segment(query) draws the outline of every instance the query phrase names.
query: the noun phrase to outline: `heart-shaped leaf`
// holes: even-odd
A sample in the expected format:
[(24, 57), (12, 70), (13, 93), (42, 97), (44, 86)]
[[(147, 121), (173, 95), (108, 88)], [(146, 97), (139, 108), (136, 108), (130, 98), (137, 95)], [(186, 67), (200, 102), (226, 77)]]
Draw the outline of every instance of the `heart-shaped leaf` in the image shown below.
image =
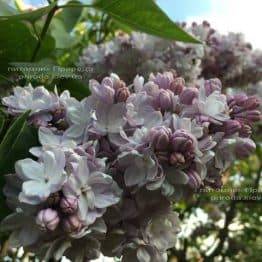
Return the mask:
[(127, 25), (133, 29), (154, 35), (165, 38), (175, 40), (186, 42), (196, 43), (200, 43), (199, 41), (189, 34), (183, 30), (177, 25), (167, 17), (167, 16), (158, 6), (154, 1), (150, 0), (134, 0), (130, 1), (122, 0), (99, 0), (94, 3), (93, 7), (98, 9), (109, 14), (115, 19), (120, 22)]

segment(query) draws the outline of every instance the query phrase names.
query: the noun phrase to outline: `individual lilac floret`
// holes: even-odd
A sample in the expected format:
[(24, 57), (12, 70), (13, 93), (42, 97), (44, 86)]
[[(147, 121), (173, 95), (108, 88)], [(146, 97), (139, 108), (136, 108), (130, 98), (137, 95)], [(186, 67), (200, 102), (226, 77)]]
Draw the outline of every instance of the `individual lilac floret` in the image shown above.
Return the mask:
[(83, 224), (77, 215), (71, 215), (66, 218), (65, 218), (63, 222), (63, 226), (64, 230), (68, 233), (78, 233), (83, 228)]
[(243, 94), (238, 94), (236, 95), (227, 97), (228, 104), (231, 112), (230, 113), (231, 117), (235, 119), (244, 124), (248, 124), (249, 125), (255, 122), (257, 122), (261, 120), (261, 112), (258, 110), (261, 102), (260, 101), (258, 97), (252, 96), (248, 97), (247, 95)]
[(39, 204), (47, 199), (51, 193), (57, 192), (61, 189), (67, 178), (64, 170), (65, 164), (65, 158), (64, 153), (58, 150), (54, 150), (52, 151), (45, 151), (41, 157), (42, 161), (41, 160), (38, 162), (28, 158), (26, 159), (17, 161), (15, 166), (16, 172), (20, 178), (24, 181), (22, 185), (22, 191), (19, 196), (19, 201), (33, 205)]
[(199, 93), (199, 90), (197, 88), (193, 87), (189, 87), (189, 88), (184, 89), (181, 93), (179, 97), (181, 103), (187, 105), (192, 105), (193, 100), (197, 98)]
[(126, 186), (130, 187), (135, 186), (141, 187), (145, 184), (148, 189), (155, 189), (160, 187), (163, 181), (163, 176), (160, 171), (156, 161), (148, 154), (142, 154), (134, 150), (130, 152), (125, 152), (118, 156), (118, 162), (120, 170), (124, 170), (124, 179)]
[(113, 81), (108, 77), (102, 80), (101, 84), (95, 80), (90, 80), (89, 85), (91, 91), (93, 96), (94, 96), (100, 101), (103, 103), (109, 104), (113, 104), (114, 103), (115, 91), (113, 87)]
[(79, 162), (77, 167), (74, 171), (69, 177), (67, 182), (63, 187), (63, 192), (66, 197), (74, 197), (78, 198), (78, 214), (81, 219), (85, 225), (93, 224), (97, 217), (101, 217), (105, 209), (106, 208), (117, 203), (120, 200), (119, 189), (111, 177), (101, 172), (90, 172), (85, 158), (81, 158)]
[(42, 229), (40, 230), (45, 230), (54, 231), (57, 227), (59, 223), (60, 220), (57, 211), (50, 208), (46, 209), (44, 209), (38, 212), (36, 219), (36, 224)]
[(78, 142), (82, 142), (87, 140), (88, 134), (88, 129), (90, 126), (92, 121), (93, 113), (93, 101), (91, 97), (89, 97), (84, 99), (80, 102), (76, 101), (72, 102), (68, 105), (67, 110), (66, 118), (69, 124), (69, 128), (65, 131), (64, 135), (69, 138), (73, 139)]
[(170, 161), (173, 165), (178, 164), (183, 164), (187, 161), (193, 159), (195, 155), (195, 140), (193, 136), (182, 129), (181, 129), (174, 132), (171, 137), (171, 144), (173, 152), (171, 156)]
[(251, 139), (247, 138), (244, 138), (239, 140), (235, 147), (235, 153), (237, 157), (241, 159), (245, 158), (249, 156), (254, 152), (256, 148), (256, 144)]
[(208, 80), (207, 79), (204, 83), (204, 86), (207, 97), (208, 96), (214, 92), (215, 91), (221, 92), (222, 88), (222, 84), (220, 80), (216, 78)]
[(21, 87), (18, 86), (14, 88), (14, 95), (9, 96), (2, 99), (2, 103), (7, 106), (10, 113), (15, 115), (21, 113), (31, 110), (31, 114), (36, 113), (43, 111), (50, 111), (55, 108), (58, 104), (58, 100), (55, 94), (49, 93), (49, 91), (42, 86), (37, 86), (39, 87), (33, 88), (30, 84), (29, 86)]
[(148, 138), (154, 148), (159, 151), (164, 151), (168, 149), (170, 141), (171, 133), (172, 135), (171, 129), (164, 126), (158, 126), (160, 127), (155, 127), (150, 130), (149, 133)]
[(207, 116), (211, 122), (218, 123), (228, 120), (230, 118), (229, 113), (229, 109), (227, 104), (227, 100), (225, 95), (221, 94), (221, 92), (217, 90), (213, 91), (210, 95), (207, 95), (206, 92), (205, 86), (202, 85), (199, 89), (199, 95), (198, 99), (193, 100), (193, 102), (192, 106), (186, 107), (184, 109), (183, 116), (193, 117), (200, 114), (200, 115)]
[(34, 155), (38, 157), (40, 157), (43, 152), (49, 150), (56, 149), (60, 150), (64, 152), (68, 152), (72, 151), (72, 149), (76, 147), (76, 142), (73, 140), (65, 136), (63, 133), (57, 134), (50, 129), (45, 127), (40, 127), (38, 131), (38, 137), (40, 144), (41, 142), (42, 147), (35, 147), (30, 149), (30, 152)]
[(72, 196), (67, 196), (69, 197), (63, 197), (60, 202), (60, 207), (63, 213), (70, 214), (74, 213), (77, 210), (78, 206), (78, 200), (77, 198)]
[(172, 72), (164, 72), (163, 74), (159, 73), (155, 74), (157, 75), (151, 74), (150, 75), (149, 80), (153, 81), (154, 83), (158, 85), (160, 89), (168, 90), (172, 91), (175, 95), (179, 95), (183, 90), (185, 86), (185, 82), (183, 78), (174, 76), (174, 73)]

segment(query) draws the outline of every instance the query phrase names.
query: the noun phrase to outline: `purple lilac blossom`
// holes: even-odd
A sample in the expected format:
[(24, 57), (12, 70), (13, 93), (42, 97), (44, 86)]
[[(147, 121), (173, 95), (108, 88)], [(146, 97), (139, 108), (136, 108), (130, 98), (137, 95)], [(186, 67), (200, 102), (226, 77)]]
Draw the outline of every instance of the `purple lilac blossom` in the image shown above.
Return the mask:
[[(122, 257), (127, 262), (160, 261), (167, 261), (167, 250), (175, 245), (177, 235), (180, 229), (178, 215), (171, 209), (173, 200), (186, 199), (196, 191), (205, 186), (217, 188), (222, 186), (223, 172), (237, 159), (248, 157), (255, 150), (255, 145), (250, 137), (253, 123), (261, 120), (260, 99), (244, 94), (226, 95), (222, 93), (222, 83), (217, 79), (210, 79), (188, 84), (173, 71), (151, 74), (147, 82), (142, 76), (137, 75), (129, 87), (114, 73), (100, 81), (90, 80), (91, 95), (81, 101), (77, 101), (66, 91), (59, 96), (43, 88), (23, 87), (15, 87), (15, 95), (4, 98), (3, 102), (9, 112), (16, 115), (31, 109), (31, 114), (27, 123), (32, 124), (32, 118), (39, 120), (39, 113), (50, 115), (46, 122), (38, 121), (38, 133), (40, 146), (31, 148), (32, 158), (22, 159), (16, 162), (14, 174), (7, 174), (4, 192), (7, 197), (7, 204), (15, 212), (4, 219), (1, 224), (2, 230), (13, 231), (10, 245), (14, 247), (22, 246), (45, 260), (54, 259), (58, 260), (65, 256), (73, 261), (87, 261), (98, 257), (101, 251), (104, 255)], [(63, 129), (58, 123), (64, 122)], [(29, 102), (21, 102), (26, 98)]]

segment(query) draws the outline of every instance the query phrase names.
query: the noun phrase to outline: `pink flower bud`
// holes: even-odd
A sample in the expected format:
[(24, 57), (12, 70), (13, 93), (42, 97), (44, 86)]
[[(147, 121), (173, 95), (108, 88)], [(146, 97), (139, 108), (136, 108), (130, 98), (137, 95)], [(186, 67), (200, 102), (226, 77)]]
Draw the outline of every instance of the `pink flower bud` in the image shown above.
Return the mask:
[(169, 152), (165, 151), (159, 151), (155, 152), (156, 156), (157, 157), (159, 162), (162, 163), (168, 163), (169, 159)]
[(224, 121), (223, 127), (223, 131), (224, 131), (226, 135), (231, 135), (237, 132), (241, 129), (241, 124), (236, 120), (229, 120), (225, 122)]
[(250, 110), (252, 111), (247, 111), (236, 114), (235, 113), (235, 118), (240, 120), (241, 121), (253, 122), (257, 122), (261, 120), (261, 115), (260, 111), (256, 110)]
[(125, 82), (120, 79), (119, 76), (113, 73), (110, 74), (110, 79), (111, 79), (113, 83), (113, 87), (116, 92), (119, 89), (126, 87), (126, 86)]
[(202, 181), (201, 178), (197, 172), (193, 170), (189, 170), (187, 173), (189, 179), (188, 183), (189, 185), (192, 189), (196, 189), (200, 187), (202, 185)]
[(64, 197), (61, 199), (60, 206), (63, 213), (71, 214), (75, 212), (76, 211), (78, 207), (78, 203), (77, 198), (73, 197), (74, 196), (70, 196), (68, 197)]
[(116, 101), (119, 102), (126, 102), (127, 98), (130, 96), (130, 92), (128, 88), (126, 87), (121, 88), (117, 89), (116, 94)]
[(177, 153), (173, 152), (170, 156), (170, 157), (169, 161), (171, 165), (183, 165), (185, 163), (185, 159), (183, 155), (181, 153)]
[(194, 152), (194, 144), (193, 137), (186, 131), (182, 129), (179, 129), (174, 132), (171, 137), (171, 145), (174, 152), (180, 152), (184, 155), (186, 155), (190, 154)]
[(191, 88), (185, 88), (182, 92), (179, 97), (180, 98), (180, 102), (183, 104), (187, 105), (191, 105), (194, 99), (198, 97), (199, 91), (198, 89), (194, 87), (189, 87)]
[(78, 216), (76, 215), (72, 215), (68, 217), (63, 221), (63, 227), (66, 232), (71, 233), (75, 232), (79, 232), (83, 226), (83, 225)]
[(245, 94), (238, 94), (233, 97), (234, 101), (236, 104), (236, 105), (241, 106), (243, 106), (245, 102), (248, 98), (249, 97)]
[(169, 110), (173, 108), (173, 95), (171, 91), (169, 90), (167, 90), (161, 89), (157, 99), (157, 104), (160, 108), (162, 110)]
[(249, 97), (244, 101), (243, 106), (246, 110), (253, 110), (257, 109), (260, 105), (260, 103), (259, 99), (255, 96), (250, 96), (252, 97)]
[(243, 140), (236, 144), (235, 151), (235, 153), (238, 158), (242, 159), (247, 157), (253, 153), (256, 147), (255, 143), (250, 139), (248, 138), (244, 138)]
[(151, 76), (150, 78), (154, 81), (154, 83), (158, 85), (160, 89), (164, 89), (167, 90), (169, 89), (171, 84), (174, 79), (173, 73), (171, 72), (164, 72), (163, 74), (159, 73), (158, 72), (156, 76), (152, 75)]
[(240, 136), (243, 137), (248, 137), (252, 134), (252, 130), (250, 126), (246, 124), (242, 124), (241, 128), (239, 132)]
[(39, 225), (42, 230), (47, 230), (54, 231), (57, 227), (60, 220), (57, 211), (50, 208), (46, 208), (48, 209), (41, 210), (37, 215), (36, 220), (36, 224)]
[(164, 151), (168, 148), (170, 141), (171, 131), (169, 128), (162, 126), (158, 127), (155, 127), (150, 130), (149, 135), (149, 139), (155, 149), (159, 151)]
[(184, 89), (185, 87), (185, 81), (182, 77), (178, 77), (174, 79), (170, 85), (170, 90), (176, 95), (180, 95)]

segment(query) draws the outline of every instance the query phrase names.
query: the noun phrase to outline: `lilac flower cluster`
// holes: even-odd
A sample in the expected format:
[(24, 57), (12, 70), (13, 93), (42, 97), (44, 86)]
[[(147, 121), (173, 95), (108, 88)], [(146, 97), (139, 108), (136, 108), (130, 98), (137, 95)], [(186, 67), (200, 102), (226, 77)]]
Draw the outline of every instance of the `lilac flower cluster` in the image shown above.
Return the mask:
[(50, 93), (43, 87), (16, 87), (13, 95), (1, 99), (10, 114), (16, 115), (31, 109), (29, 122), (38, 127), (40, 146), (29, 149), (34, 158), (28, 158), (17, 161), (15, 167), (15, 173), (6, 175), (7, 184), (4, 189), (8, 205), (15, 211), (2, 222), (2, 229), (11, 230), (10, 244), (15, 247), (22, 246), (48, 261), (50, 258), (59, 259), (64, 255), (74, 261), (86, 261), (98, 257), (101, 251), (104, 255), (122, 257), (124, 261), (151, 261), (156, 262), (167, 261), (166, 251), (175, 245), (177, 234), (180, 228), (177, 214), (172, 211), (172, 201), (184, 198), (205, 186), (220, 187), (222, 174), (235, 159), (247, 157), (255, 148), (255, 143), (250, 139), (252, 123), (260, 120), (259, 101), (256, 97), (243, 94), (227, 96), (221, 93), (221, 83), (217, 78), (201, 82), (198, 86), (186, 86), (184, 78), (176, 77), (172, 72), (151, 74), (147, 83), (142, 76), (136, 76), (132, 85), (128, 86), (114, 73), (100, 81), (91, 80), (89, 84), (92, 95), (78, 102), (66, 90), (59, 96), (56, 92)]
[(261, 63), (262, 65), (262, 54), (260, 50), (253, 50), (250, 44), (246, 42), (243, 35), (239, 33), (230, 33), (226, 35), (221, 34), (213, 29), (208, 22), (205, 21), (201, 24), (193, 23), (190, 27), (185, 24), (180, 25), (186, 30), (201, 40), (206, 45), (196, 45), (174, 42), (140, 33), (133, 32), (130, 36), (121, 34), (109, 42), (98, 45), (91, 45), (84, 49), (82, 56), (79, 59), (79, 65), (85, 67), (92, 67), (93, 69), (91, 76), (95, 78), (101, 79), (110, 72), (117, 72), (122, 79), (130, 84), (135, 76), (140, 73), (147, 76), (152, 72), (165, 71), (175, 69), (178, 75), (184, 77), (187, 82), (193, 83), (198, 79), (202, 77), (206, 79), (217, 77), (220, 79), (224, 87), (246, 86), (249, 82), (254, 84), (262, 80)]
[(111, 41), (97, 45), (89, 45), (83, 52), (82, 56), (80, 56), (78, 65), (81, 67), (88, 67), (93, 69), (91, 73), (87, 77), (88, 80), (90, 76), (101, 80), (110, 72), (118, 72), (118, 74), (126, 83), (132, 83), (134, 77), (138, 74), (142, 74), (148, 77), (151, 72), (167, 71), (168, 70), (175, 69), (179, 75), (183, 75), (187, 81), (192, 82), (197, 79), (201, 72), (201, 67), (200, 67), (204, 52), (203, 46), (199, 45), (193, 45), (181, 43), (177, 43), (142, 33), (133, 32), (129, 35), (125, 34), (120, 34)]

